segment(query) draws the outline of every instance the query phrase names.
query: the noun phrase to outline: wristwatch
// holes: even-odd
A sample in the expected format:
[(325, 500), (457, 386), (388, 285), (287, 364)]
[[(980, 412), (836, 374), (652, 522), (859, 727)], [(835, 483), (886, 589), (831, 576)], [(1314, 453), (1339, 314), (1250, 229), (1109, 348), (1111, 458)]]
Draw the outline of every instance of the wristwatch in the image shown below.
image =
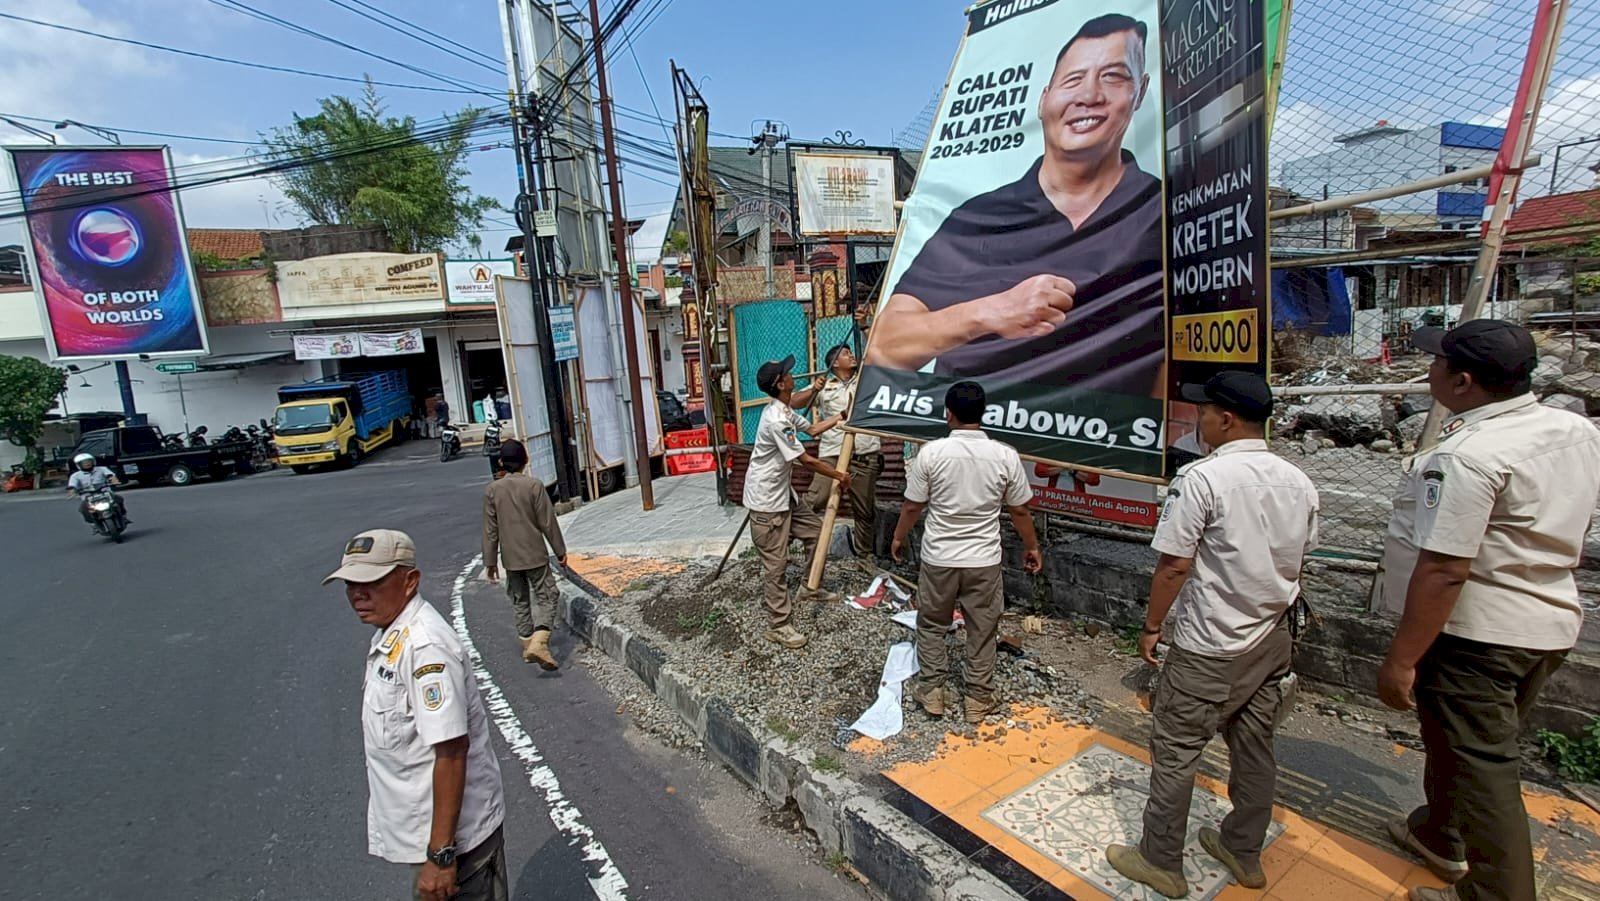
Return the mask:
[(455, 864), (457, 857), (457, 852), (454, 845), (448, 845), (436, 850), (429, 849), (426, 855), (429, 861), (441, 868), (448, 868)]
[(1143, 630), (1143, 634), (1147, 636), (1152, 635), (1158, 635), (1164, 631), (1160, 626), (1153, 629), (1147, 626)]

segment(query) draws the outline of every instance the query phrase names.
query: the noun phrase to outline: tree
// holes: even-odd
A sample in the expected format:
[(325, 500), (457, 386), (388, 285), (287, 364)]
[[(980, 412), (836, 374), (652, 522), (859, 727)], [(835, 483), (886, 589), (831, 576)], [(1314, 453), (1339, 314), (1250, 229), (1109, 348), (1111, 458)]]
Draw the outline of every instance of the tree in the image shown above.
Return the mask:
[(380, 98), (369, 82), (361, 101), (337, 95), (320, 101), (320, 112), (307, 118), (296, 115), (292, 126), (278, 128), (264, 138), (268, 160), (303, 164), (273, 177), (290, 201), (308, 220), (321, 225), (382, 226), (397, 252), (437, 251), (454, 242), (474, 246), (484, 213), (499, 207), (494, 200), (474, 194), (466, 185), (468, 143), (486, 111), (473, 107), (445, 117), (443, 125), (419, 129), (413, 117), (386, 117)]
[(34, 359), (0, 355), (0, 434), (14, 444), (28, 450), (29, 469), (37, 469), (37, 447), (45, 414), (53, 407), (67, 383), (67, 372)]
[(684, 255), (690, 251), (690, 238), (687, 232), (682, 230), (674, 230), (668, 236), (663, 249), (666, 255)]

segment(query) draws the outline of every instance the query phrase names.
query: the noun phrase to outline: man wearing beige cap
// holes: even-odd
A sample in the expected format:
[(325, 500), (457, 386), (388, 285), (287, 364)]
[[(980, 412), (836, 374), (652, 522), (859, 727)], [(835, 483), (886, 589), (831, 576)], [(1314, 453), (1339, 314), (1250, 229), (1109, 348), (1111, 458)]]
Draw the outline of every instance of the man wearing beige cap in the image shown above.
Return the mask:
[(379, 529), (360, 533), (346, 544), (340, 567), (322, 582), (344, 581), (347, 599), (362, 622), (375, 628), (364, 670), (362, 722), (370, 794), (367, 821), (369, 854), (414, 867), (416, 897), (422, 901), (503, 901), (508, 898), (503, 842), (504, 797), (500, 771), (489, 737), (487, 717), (466, 650), (444, 618), (419, 593), (420, 578), (413, 541), (403, 532)]

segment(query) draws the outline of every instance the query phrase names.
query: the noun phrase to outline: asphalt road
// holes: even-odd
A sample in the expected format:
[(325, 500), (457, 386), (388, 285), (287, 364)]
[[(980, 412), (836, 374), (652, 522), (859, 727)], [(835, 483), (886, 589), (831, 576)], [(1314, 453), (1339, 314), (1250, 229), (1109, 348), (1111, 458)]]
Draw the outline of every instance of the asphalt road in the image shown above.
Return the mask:
[[(366, 789), (359, 722), (361, 667), (370, 632), (355, 619), (338, 587), (320, 588), (350, 534), (372, 527), (403, 528), (417, 541), (425, 595), (449, 618), (452, 582), (478, 552), (480, 499), (487, 468), (474, 456), (439, 465), (430, 446), (412, 445), (382, 453), (353, 471), (294, 476), (278, 472), (212, 484), (132, 490), (125, 495), (134, 524), (120, 547), (91, 535), (65, 496), (0, 498), (0, 660), (5, 661), (0, 735), (0, 898), (355, 899), (408, 897), (410, 874), (365, 854)], [(625, 898), (858, 898), (860, 891), (810, 857), (792, 837), (760, 822), (761, 809), (731, 774), (655, 744), (626, 725), (609, 695), (578, 665), (545, 675), (517, 659), (508, 605), (498, 588), (475, 584), (463, 594), (469, 628), (490, 672), (560, 788), (531, 786), (527, 765), (494, 735), (507, 792), (507, 853), (515, 899), (587, 899), (601, 864), (553, 821), (546, 797), (566, 798), (626, 882)], [(562, 657), (572, 653), (572, 638), (562, 633), (555, 644)]]

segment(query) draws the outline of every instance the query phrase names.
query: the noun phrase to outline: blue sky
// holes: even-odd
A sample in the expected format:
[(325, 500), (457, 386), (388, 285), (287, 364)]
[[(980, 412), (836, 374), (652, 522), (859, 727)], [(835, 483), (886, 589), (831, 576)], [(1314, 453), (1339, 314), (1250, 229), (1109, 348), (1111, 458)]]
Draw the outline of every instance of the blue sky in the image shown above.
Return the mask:
[[(939, 90), (959, 40), (965, 3), (951, 0), (813, 0), (805, 4), (719, 0), (674, 0), (629, 46), (612, 47), (611, 70), (618, 103), (649, 115), (653, 100), (665, 116), (673, 115), (668, 60), (675, 59), (698, 80), (712, 110), (712, 129), (742, 136), (767, 117), (783, 120), (796, 137), (820, 139), (842, 129), (881, 145), (918, 115)], [(1503, 121), (1527, 39), (1529, 0), (1344, 0), (1298, 4), (1274, 153), (1278, 159), (1328, 149), (1331, 136), (1386, 118), (1400, 126), (1422, 126), (1447, 118)], [(360, 85), (246, 69), (143, 50), (0, 19), (0, 114), (73, 119), (99, 125), (249, 141), (333, 93), (357, 93)], [(225, 56), (348, 76), (435, 86), (437, 82), (388, 62), (399, 61), (500, 91), (505, 76), (407, 38), (325, 0), (239, 0), (247, 5), (374, 52), (381, 61), (296, 34), (204, 0), (0, 0), (4, 12)], [(1600, 132), (1600, 8), (1580, 3), (1572, 13), (1540, 137), (1542, 146)], [(495, 0), (369, 0), (400, 27), (455, 40), (498, 60), (502, 52)], [(299, 224), (269, 183), (248, 181), (186, 192), (184, 203), (191, 225), (246, 227)], [(515, 164), (509, 149), (472, 154), (473, 186), (509, 206), (514, 189)], [(484, 97), (383, 88), (390, 112), (428, 120)], [(670, 206), (675, 188), (659, 183), (657, 172), (624, 172), (630, 215), (659, 214)], [(238, 156), (243, 146), (172, 139), (179, 166)], [(1563, 189), (1589, 187), (1580, 162), (1600, 159), (1600, 144), (1563, 156)], [(666, 140), (662, 126), (624, 117), (622, 127), (642, 138)], [(486, 248), (502, 246), (510, 226), (503, 213), (484, 235)], [(0, 123), (0, 142), (31, 142), (30, 138)], [(93, 144), (94, 136), (72, 128), (63, 139)], [(17, 240), (15, 227), (0, 224), (0, 244)]]
[[(840, 128), (882, 144), (920, 112), (940, 87), (962, 29), (962, 2), (917, 2), (918, 16), (904, 15), (909, 5), (817, 0), (804, 5), (678, 0), (610, 61), (615, 95), (622, 106), (653, 114), (645, 78), (664, 117), (673, 116), (669, 58), (695, 75), (712, 107), (714, 130), (747, 135), (753, 119), (782, 118), (796, 136), (821, 138)], [(334, 93), (358, 93), (360, 86), (194, 60), (0, 20), (0, 114), (73, 119), (96, 125), (245, 140), (315, 109), (318, 98)], [(440, 85), (411, 71), (297, 34), (203, 0), (0, 0), (0, 11), (212, 54), (336, 74), (416, 84)], [(390, 58), (503, 92), (506, 77), (407, 38), (324, 0), (244, 0), (248, 5)], [(369, 0), (402, 27), (450, 38), (498, 59), (502, 56), (497, 5), (493, 0)], [(183, 200), (190, 225), (254, 227), (297, 224), (271, 185), (252, 180), (188, 192)], [(515, 190), (515, 163), (509, 149), (472, 154), (473, 187), (509, 206)], [(381, 88), (391, 113), (429, 120), (482, 97)], [(658, 172), (624, 177), (630, 214), (646, 215), (666, 210), (675, 190), (651, 180)], [(239, 155), (243, 146), (170, 140), (178, 165)], [(666, 140), (661, 126), (626, 118), (621, 125), (638, 136)], [(61, 134), (65, 142), (96, 143), (94, 136), (74, 128)], [(0, 141), (34, 140), (0, 123)], [(508, 230), (485, 233), (485, 246), (502, 246)], [(123, 141), (159, 140), (126, 133)], [(613, 1), (601, 0), (603, 16)]]

